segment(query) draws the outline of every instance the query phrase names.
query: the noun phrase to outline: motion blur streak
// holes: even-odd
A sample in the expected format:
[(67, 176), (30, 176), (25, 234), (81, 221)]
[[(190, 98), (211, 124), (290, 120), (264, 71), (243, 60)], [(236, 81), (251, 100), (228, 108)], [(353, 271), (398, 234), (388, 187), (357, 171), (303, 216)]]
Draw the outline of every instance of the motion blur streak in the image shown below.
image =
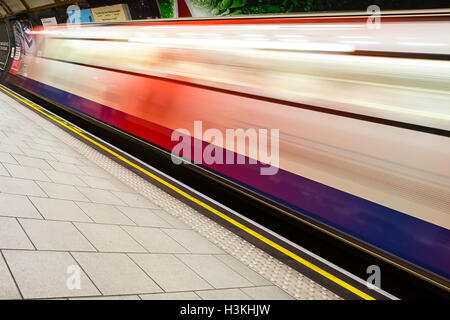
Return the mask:
[[(450, 16), (384, 17), (380, 29), (368, 29), (365, 17), (308, 19), (260, 19), (253, 24), (250, 19), (189, 21), (176, 23), (160, 22), (114, 25), (53, 26), (31, 31), (32, 44), (23, 41), (23, 55), (16, 56), (10, 72), (9, 81), (45, 98), (114, 126), (168, 150), (172, 150), (174, 143), (170, 138), (172, 131), (181, 127), (193, 132), (194, 121), (201, 120), (204, 128), (228, 129), (255, 128), (280, 129), (280, 169), (275, 176), (259, 176), (259, 168), (267, 164), (249, 165), (202, 164), (207, 168), (282, 205), (449, 281), (450, 273), (450, 131)], [(259, 152), (247, 149), (245, 156)]]

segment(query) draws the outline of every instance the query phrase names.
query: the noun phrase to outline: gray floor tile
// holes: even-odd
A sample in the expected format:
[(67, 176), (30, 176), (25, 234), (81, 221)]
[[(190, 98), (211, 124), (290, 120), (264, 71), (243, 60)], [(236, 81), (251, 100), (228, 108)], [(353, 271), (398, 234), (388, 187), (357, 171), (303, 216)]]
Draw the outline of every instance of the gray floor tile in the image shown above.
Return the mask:
[(121, 296), (117, 295), (115, 296), (103, 296), (89, 297), (73, 298), (69, 298), (69, 300), (141, 300), (139, 296), (137, 295), (125, 295)]
[(92, 221), (73, 201), (67, 200), (52, 199), (48, 198), (30, 197), (30, 199), (45, 219), (54, 220), (69, 221), (86, 222), (90, 222)]
[(25, 299), (26, 298), (50, 298), (74, 296), (92, 296), (100, 293), (81, 269), (80, 272), (80, 288), (73, 289), (67, 285), (69, 284), (72, 276), (76, 276), (76, 272), (70, 273), (72, 266), (77, 266), (76, 262), (69, 253), (63, 252), (31, 251), (16, 251), (4, 250), (3, 253), (14, 277)]
[(59, 162), (76, 165), (84, 165), (85, 162), (88, 161), (87, 159), (81, 160), (76, 157), (68, 156), (55, 153), (51, 155), (59, 161)]
[(134, 207), (141, 208), (145, 208), (156, 209), (159, 207), (144, 197), (136, 193), (122, 192), (114, 191), (113, 193), (129, 206)]
[(48, 160), (48, 162), (51, 166), (54, 169), (58, 171), (74, 174), (83, 174), (85, 173), (76, 166), (76, 165), (54, 161)]
[(37, 168), (44, 169), (51, 169), (51, 167), (45, 160), (37, 158), (20, 155), (13, 155), (14, 157), (20, 165), (24, 166)]
[(15, 284), (12, 276), (1, 254), (0, 255), (0, 300), (13, 299), (21, 299), (21, 296)]
[(23, 141), (19, 139), (13, 139), (9, 138), (6, 140), (1, 141), (0, 146), (0, 151), (9, 153), (12, 155), (24, 155), (23, 152), (20, 147), (25, 146), (26, 146), (26, 142)]
[(79, 190), (91, 201), (95, 203), (114, 205), (126, 205), (123, 202), (109, 191), (105, 190), (89, 188), (85, 187), (78, 187)]
[(47, 196), (43, 191), (34, 181), (17, 178), (10, 177), (6, 177), (0, 176), (0, 192), (22, 195), (38, 196), (45, 197)]
[(187, 291), (207, 289), (213, 289), (210, 285), (198, 275), (174, 256), (166, 254), (130, 254), (130, 257), (157, 283), (166, 291)]
[(0, 216), (18, 217), (22, 217), (42, 219), (42, 217), (33, 205), (26, 196), (19, 195), (15, 195), (0, 193)]
[(55, 158), (45, 151), (33, 149), (31, 148), (21, 147), (21, 149), (26, 156), (30, 157), (37, 158), (45, 160), (55, 160)]
[(103, 294), (111, 295), (118, 294), (133, 294), (158, 292), (162, 291), (153, 280), (148, 277), (127, 255), (118, 253), (73, 253), (74, 257), (87, 273), (92, 280)]
[(9, 172), (8, 172), (4, 166), (5, 165), (0, 163), (0, 176), (10, 176)]
[(94, 176), (96, 177), (111, 178), (112, 176), (101, 168), (97, 167), (88, 166), (84, 165), (85, 166), (79, 166), (79, 168), (83, 173), (85, 175)]
[(256, 286), (262, 286), (271, 285), (272, 283), (259, 274), (254, 271), (235, 258), (229, 255), (218, 255), (214, 256), (224, 263), (229, 267), (247, 279)]
[(4, 164), (5, 168), (7, 169), (11, 176), (18, 178), (26, 179), (31, 180), (46, 181), (50, 181), (50, 179), (38, 168), (29, 167), (25, 167), (20, 165), (6, 164)]
[(97, 223), (113, 224), (124, 225), (135, 225), (133, 221), (131, 220), (119, 210), (115, 207), (110, 205), (91, 203), (83, 202), (78, 202), (77, 204), (91, 219)]
[(95, 249), (83, 235), (76, 229), (72, 223), (60, 221), (52, 221), (29, 219), (19, 219), (20, 223), (38, 250), (83, 251), (95, 251)]
[(62, 184), (66, 184), (76, 186), (87, 186), (85, 183), (74, 174), (63, 172), (52, 170), (44, 170), (44, 172), (53, 182)]
[(198, 274), (202, 276), (206, 280), (215, 288), (232, 288), (253, 286), (253, 284), (236, 272), (234, 271), (212, 255), (176, 255), (181, 260)]
[(168, 228), (172, 226), (168, 222), (163, 219), (153, 210), (143, 208), (123, 207), (119, 207), (117, 208), (126, 215), (132, 220), (139, 226), (154, 227), (166, 227)]
[(189, 252), (174, 240), (160, 230), (156, 228), (136, 227), (121, 227), (125, 230), (137, 241), (145, 248), (152, 253), (186, 253)]
[(73, 186), (48, 182), (37, 182), (39, 185), (46, 193), (50, 198), (69, 200), (80, 201), (88, 201), (88, 199), (78, 190)]
[[(16, 154), (22, 155), (23, 153), (17, 146), (13, 145), (6, 144), (4, 143), (0, 143), (0, 152), (7, 153)], [(1, 162), (6, 162), (10, 163), (17, 164), (17, 160), (16, 162), (15, 158), (13, 162), (5, 161), (0, 161)]]
[(39, 137), (33, 137), (33, 141), (38, 144), (46, 145), (55, 147), (60, 145), (61, 146), (65, 147), (65, 144), (58, 140), (57, 138), (53, 137), (47, 137), (45, 138), (41, 136)]
[(24, 231), (15, 218), (5, 217), (0, 217), (0, 249), (34, 249), (33, 245), (27, 237)]
[(107, 178), (88, 176), (84, 176), (80, 175), (79, 178), (83, 180), (88, 186), (93, 188), (110, 190), (115, 191), (130, 191), (130, 188), (129, 188), (122, 183), (112, 178)]
[(27, 142), (27, 145), (29, 146), (29, 150), (30, 149), (38, 151), (53, 152), (54, 152), (54, 147), (46, 145), (39, 144), (32, 142)]
[(80, 154), (74, 150), (67, 146), (60, 146), (56, 147), (53, 147), (51, 152), (54, 153), (67, 156), (71, 156), (80, 159), (84, 159), (84, 157)]
[(251, 298), (245, 294), (245, 293), (238, 289), (217, 289), (219, 290), (214, 290), (196, 291), (196, 294), (200, 296), (203, 300), (251, 300)]
[(258, 300), (292, 300), (293, 298), (281, 289), (275, 286), (265, 286), (267, 287), (263, 287), (243, 288), (241, 289), (242, 291), (253, 299)]
[(89, 240), (99, 251), (104, 252), (145, 252), (146, 250), (133, 239), (123, 230), (119, 226), (113, 225), (90, 224), (86, 223), (74, 223), (77, 227)]
[(176, 217), (163, 210), (159, 209), (153, 210), (156, 214), (164, 220), (168, 222), (173, 228), (182, 229), (192, 229), (189, 226)]
[(162, 230), (170, 236), (170, 237), (174, 239), (184, 247), (193, 253), (206, 254), (211, 253), (209, 254), (214, 254), (225, 253), (211, 242), (193, 230), (171, 229), (164, 229)]
[(1, 163), (18, 164), (18, 163), (10, 154), (6, 152), (1, 152), (0, 150), (0, 161)]
[(144, 300), (200, 300), (200, 297), (193, 292), (174, 292), (172, 293), (162, 293), (150, 294), (140, 295), (141, 299)]
[(7, 137), (7, 142), (17, 144), (21, 143), (26, 146), (26, 141), (30, 141), (28, 140), (33, 137), (31, 136), (33, 135), (31, 131), (24, 130), (20, 131), (15, 128), (7, 128), (9, 129), (4, 129), (3, 132)]

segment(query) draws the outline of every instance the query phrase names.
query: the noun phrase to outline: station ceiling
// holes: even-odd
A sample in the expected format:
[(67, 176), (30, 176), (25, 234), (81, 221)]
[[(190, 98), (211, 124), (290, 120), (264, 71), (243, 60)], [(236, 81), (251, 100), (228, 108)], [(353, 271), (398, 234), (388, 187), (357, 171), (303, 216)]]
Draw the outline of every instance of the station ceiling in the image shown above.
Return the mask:
[(22, 13), (33, 11), (40, 10), (57, 6), (66, 5), (77, 2), (82, 2), (82, 0), (21, 0), (0, 0), (0, 17), (5, 17)]

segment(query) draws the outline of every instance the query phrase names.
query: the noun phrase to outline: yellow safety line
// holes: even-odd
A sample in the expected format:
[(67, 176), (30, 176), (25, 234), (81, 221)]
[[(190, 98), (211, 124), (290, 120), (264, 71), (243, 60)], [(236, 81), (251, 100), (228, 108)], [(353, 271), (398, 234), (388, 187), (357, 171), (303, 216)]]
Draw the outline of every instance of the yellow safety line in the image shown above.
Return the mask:
[(66, 122), (59, 119), (52, 115), (47, 113), (40, 107), (36, 106), (6, 89), (0, 86), (1, 89), (18, 100), (24, 103), (63, 126), (95, 145), (119, 159), (150, 177), (188, 199), (218, 216), (244, 231), (265, 243), (275, 249), (290, 257), (298, 262), (353, 293), (358, 296), (366, 300), (374, 300), (376, 299), (324, 270), (299, 256), (251, 229), (205, 203), (201, 201), (152, 173), (139, 166), (85, 135), (77, 128), (72, 126)]

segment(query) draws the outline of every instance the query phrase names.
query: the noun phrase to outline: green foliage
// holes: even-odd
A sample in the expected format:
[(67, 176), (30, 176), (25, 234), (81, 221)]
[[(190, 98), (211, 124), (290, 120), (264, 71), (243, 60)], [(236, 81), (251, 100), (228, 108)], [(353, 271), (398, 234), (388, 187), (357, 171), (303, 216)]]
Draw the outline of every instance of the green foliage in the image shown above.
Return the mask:
[(164, 18), (173, 18), (174, 16), (174, 5), (173, 1), (175, 0), (158, 0), (161, 13), (161, 17)]
[[(233, 0), (233, 2), (230, 8), (234, 9), (235, 8), (239, 8), (245, 6), (247, 2), (247, 0)], [(235, 10), (238, 11), (240, 10)]]
[(213, 10), (214, 9), (218, 6), (221, 1), (222, 0), (187, 0), (191, 3), (196, 7), (200, 8)]
[(232, 5), (233, 1), (234, 0), (223, 0), (219, 3), (218, 8), (221, 12), (222, 11), (226, 10)]
[[(448, 7), (448, 0), (187, 0), (195, 7), (203, 9), (212, 16), (235, 15), (267, 14), (274, 13), (283, 13), (333, 11), (361, 11), (365, 12), (368, 6), (373, 5), (377, 5), (383, 10), (393, 10)], [(173, 0), (158, 0), (160, 5), (162, 16), (167, 18), (169, 13), (173, 12)]]
[[(298, 11), (303, 11), (299, 3), (300, 0), (281, 0), (283, 1), (275, 0), (220, 0), (213, 8), (211, 12), (214, 15), (238, 15), (275, 13), (289, 12)], [(200, 0), (191, 0), (193, 3), (198, 4)], [(307, 0), (310, 1), (315, 1), (313, 0)]]

